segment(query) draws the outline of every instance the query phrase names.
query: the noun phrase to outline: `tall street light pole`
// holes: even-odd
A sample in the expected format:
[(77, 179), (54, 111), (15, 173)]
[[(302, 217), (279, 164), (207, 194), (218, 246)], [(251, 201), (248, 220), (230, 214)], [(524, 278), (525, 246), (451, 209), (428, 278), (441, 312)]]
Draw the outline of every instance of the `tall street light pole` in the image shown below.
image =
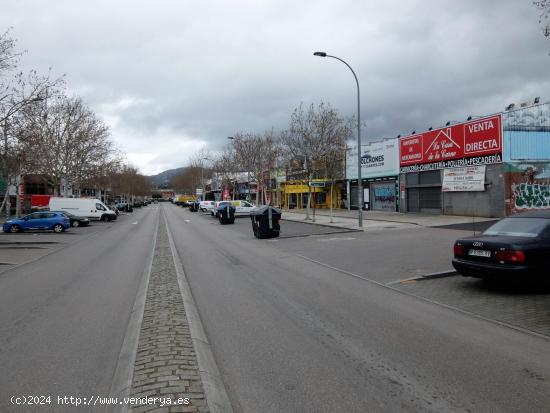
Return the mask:
[(363, 200), (363, 192), (361, 170), (361, 132), (360, 109), (360, 90), (359, 83), (357, 77), (355, 73), (349, 64), (342, 59), (335, 56), (329, 55), (325, 52), (315, 52), (313, 56), (324, 57), (328, 57), (336, 59), (340, 61), (346, 65), (351, 71), (355, 79), (357, 87), (357, 115), (358, 119), (357, 128), (357, 139), (358, 165), (357, 163), (358, 171), (358, 226), (363, 228), (363, 219), (362, 210), (364, 201)]
[[(201, 176), (202, 194), (202, 199), (204, 202), (205, 198), (205, 189), (203, 171), (204, 173), (204, 166), (201, 162)], [(202, 158), (200, 159), (202, 160), (210, 160), (210, 158), (206, 157)]]

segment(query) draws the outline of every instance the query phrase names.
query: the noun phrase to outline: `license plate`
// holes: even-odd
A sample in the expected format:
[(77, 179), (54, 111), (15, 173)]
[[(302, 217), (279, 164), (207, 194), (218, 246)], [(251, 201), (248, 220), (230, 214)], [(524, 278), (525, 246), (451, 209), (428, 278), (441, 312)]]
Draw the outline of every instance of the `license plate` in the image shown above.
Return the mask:
[(487, 257), (487, 258), (491, 257), (491, 251), (483, 250), (478, 250), (472, 249), (468, 251), (468, 255), (473, 256), (483, 257)]

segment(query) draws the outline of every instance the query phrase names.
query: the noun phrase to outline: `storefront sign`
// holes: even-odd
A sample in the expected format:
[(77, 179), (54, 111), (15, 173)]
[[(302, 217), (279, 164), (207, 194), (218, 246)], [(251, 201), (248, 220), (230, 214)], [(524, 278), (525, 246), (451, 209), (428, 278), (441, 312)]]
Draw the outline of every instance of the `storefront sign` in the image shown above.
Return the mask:
[(445, 169), (443, 178), (442, 189), (443, 192), (472, 191), (485, 191), (485, 173), (486, 167), (484, 166), (479, 166)]
[[(398, 159), (399, 153), (398, 143), (396, 139), (390, 139), (371, 143), (363, 146), (361, 161), (361, 172), (362, 178), (368, 178), (390, 176), (397, 175), (399, 171)], [(346, 174), (347, 179), (357, 179), (357, 165), (358, 161), (356, 147), (347, 152), (346, 167)]]
[(312, 187), (325, 187), (325, 182), (317, 182), (311, 181), (310, 183), (309, 181), (309, 186)]
[[(502, 127), (501, 114), (455, 125), (401, 138), (399, 139), (401, 173), (474, 165), (481, 165), (502, 162)], [(429, 165), (422, 168), (423, 165)]]

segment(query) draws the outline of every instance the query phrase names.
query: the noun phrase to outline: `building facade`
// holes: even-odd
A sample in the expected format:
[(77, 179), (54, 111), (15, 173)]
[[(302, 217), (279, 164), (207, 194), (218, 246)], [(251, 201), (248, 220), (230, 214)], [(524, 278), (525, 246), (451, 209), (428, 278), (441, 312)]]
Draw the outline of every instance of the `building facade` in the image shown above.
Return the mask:
[(399, 138), (400, 183), (399, 188), (400, 212), (420, 212), (487, 217), (500, 217), (530, 209), (550, 208), (550, 102), (520, 108), (443, 127)]
[[(363, 209), (395, 212), (399, 210), (399, 151), (397, 138), (362, 144), (361, 169), (364, 205)], [(347, 152), (346, 161), (347, 194), (351, 194), (348, 198), (351, 208), (357, 209), (358, 193), (357, 164), (358, 160), (356, 147)]]

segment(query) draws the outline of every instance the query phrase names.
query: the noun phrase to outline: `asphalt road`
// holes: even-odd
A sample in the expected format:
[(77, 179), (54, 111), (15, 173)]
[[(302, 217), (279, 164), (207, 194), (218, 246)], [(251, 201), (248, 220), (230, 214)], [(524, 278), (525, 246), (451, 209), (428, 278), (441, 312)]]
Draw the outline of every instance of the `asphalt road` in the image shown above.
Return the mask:
[[(397, 278), (415, 275), (418, 265), (400, 264), (404, 257), (420, 264), (430, 256), (445, 263), (448, 257), (438, 257), (439, 251), (447, 251), (453, 235), (434, 228), (431, 232), (394, 232), (337, 234), (274, 241), (254, 239), (247, 220), (239, 220), (235, 227), (221, 226), (212, 218), (166, 204), (165, 211), (209, 340), (235, 410), (249, 412), (398, 412), (443, 411), (500, 412), (513, 411), (546, 412), (550, 403), (550, 342), (546, 339), (518, 331), (430, 303), (386, 287), (385, 283)], [(355, 238), (363, 250), (345, 244), (347, 240), (322, 242), (327, 238)], [(375, 262), (375, 271), (356, 274), (366, 263)], [(407, 249), (397, 242), (404, 237), (409, 241)], [(369, 262), (369, 251), (375, 254)]]
[[(117, 221), (104, 226), (89, 236), (65, 237), (66, 247), (38, 260), (6, 272), (0, 275), (0, 411), (88, 411), (83, 407), (59, 406), (56, 399), (50, 406), (17, 407), (10, 404), (11, 395), (41, 395), (87, 397), (92, 395), (107, 396), (110, 387), (135, 296), (150, 251), (159, 209), (155, 207), (147, 207), (128, 215), (122, 216)], [(84, 233), (86, 228), (77, 229)]]

